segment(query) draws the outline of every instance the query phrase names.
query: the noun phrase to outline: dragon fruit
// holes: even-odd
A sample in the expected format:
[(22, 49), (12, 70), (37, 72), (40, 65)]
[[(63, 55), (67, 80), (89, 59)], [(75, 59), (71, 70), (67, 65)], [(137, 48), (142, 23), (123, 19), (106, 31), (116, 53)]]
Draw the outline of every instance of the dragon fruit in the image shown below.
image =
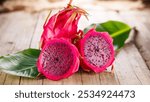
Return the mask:
[(41, 52), (37, 62), (38, 70), (41, 74), (42, 74), (47, 78), (53, 80), (58, 80), (69, 77), (71, 75), (77, 71), (78, 71), (79, 65), (79, 53), (76, 47), (68, 41), (65, 39), (60, 39), (56, 38), (52, 40), (45, 44)]
[(62, 37), (67, 39), (71, 41), (81, 32), (79, 31), (78, 30), (78, 22), (82, 14), (85, 15), (87, 14), (84, 10), (78, 7), (74, 6), (71, 5), (72, 0), (70, 0), (70, 2), (67, 7), (57, 13), (51, 17), (47, 23), (45, 24), (44, 25), (44, 29), (43, 33), (41, 37), (40, 44), (41, 44), (40, 46), (42, 49), (44, 45), (50, 40), (54, 38), (62, 38)]
[[(101, 72), (104, 70), (113, 63), (114, 59), (114, 56), (113, 41), (109, 34), (105, 32), (97, 32), (93, 29), (89, 30), (85, 36), (81, 39), (83, 32), (84, 31), (78, 30), (78, 22), (82, 14), (86, 16), (87, 13), (83, 10), (75, 6), (71, 6), (71, 4), (72, 0), (70, 0), (70, 2), (67, 7), (57, 13), (50, 18), (44, 25), (44, 30), (41, 37), (41, 52), (37, 62), (38, 71), (47, 78), (53, 80), (58, 80), (69, 77), (70, 76), (74, 73), (78, 71), (80, 62), (79, 59), (79, 54), (81, 57), (81, 65), (84, 70), (92, 70), (95, 72)], [(78, 51), (78, 50), (76, 46), (78, 46), (80, 53), (80, 55)], [(74, 43), (75, 45), (71, 44)]]
[(113, 63), (114, 59), (114, 54), (113, 41), (109, 34), (106, 32), (97, 32), (93, 29), (92, 29), (88, 31), (82, 39), (81, 39), (79, 43), (79, 47), (80, 53), (82, 57), (81, 58), (81, 67), (86, 71), (87, 71), (94, 70), (92, 71), (99, 73), (97, 72), (101, 72), (103, 71)]

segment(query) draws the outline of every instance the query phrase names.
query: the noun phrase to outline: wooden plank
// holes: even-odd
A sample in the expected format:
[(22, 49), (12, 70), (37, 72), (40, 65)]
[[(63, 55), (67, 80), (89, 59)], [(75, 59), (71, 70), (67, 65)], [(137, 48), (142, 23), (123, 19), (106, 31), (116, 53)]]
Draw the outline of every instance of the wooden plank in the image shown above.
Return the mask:
[[(144, 59), (146, 63), (150, 70), (150, 48), (149, 44), (150, 42), (150, 38), (149, 34), (150, 32), (149, 28), (150, 24), (149, 19), (150, 15), (149, 12), (142, 14), (142, 12), (140, 13), (141, 12), (137, 13), (135, 13), (129, 12), (131, 13), (124, 12), (122, 13), (121, 14), (122, 18), (132, 26), (135, 26), (138, 31), (138, 32), (135, 38), (135, 43)], [(139, 16), (140, 15), (142, 16)]]
[(62, 85), (63, 84), (63, 80), (55, 81), (54, 81), (47, 79), (43, 79), (43, 85)]
[[(1, 31), (2, 34), (3, 32), (3, 35), (1, 35), (1, 40), (0, 42), (5, 43), (6, 43), (10, 42), (14, 44), (12, 51), (9, 53), (14, 53), (20, 51), (29, 47), (30, 42), (33, 32), (35, 24), (36, 18), (37, 15), (33, 15), (28, 13), (22, 12), (15, 12), (13, 13), (5, 14), (5, 16), (7, 19), (7, 27), (3, 27)], [(18, 77), (10, 75), (6, 75), (6, 78), (4, 84), (8, 84), (6, 85), (13, 84), (19, 84), (20, 82), (20, 77)], [(5, 47), (12, 49), (10, 48), (12, 47), (4, 45), (7, 46)], [(3, 51), (7, 51), (6, 49)], [(15, 20), (14, 18), (15, 16)], [(1, 49), (3, 49), (2, 47)]]
[(4, 83), (6, 78), (6, 74), (2, 72), (0, 72), (0, 76), (1, 80), (0, 81), (0, 85), (3, 85)]
[(117, 56), (116, 59), (115, 64), (115, 68), (120, 84), (124, 84), (126, 85), (128, 84), (133, 85), (146, 84), (150, 84), (150, 73), (145, 63), (137, 49), (134, 44), (130, 43), (131, 44), (127, 44), (120, 52)]
[(62, 84), (65, 85), (71, 85), (75, 84), (78, 85), (82, 85), (81, 71), (79, 69), (79, 71), (75, 73), (71, 76), (68, 78), (64, 79)]
[(33, 79), (21, 77), (20, 84), (23, 85), (42, 85), (42, 79)]
[(97, 85), (101, 84), (99, 74), (97, 74), (93, 72), (88, 72), (82, 71), (81, 75), (82, 77), (82, 81), (83, 85)]
[(117, 74), (120, 84), (126, 85), (130, 84), (128, 85), (132, 85), (139, 84), (140, 86), (141, 83), (138, 79), (134, 72), (133, 71), (132, 67), (129, 60), (126, 58), (130, 55), (128, 54), (124, 51), (124, 49), (121, 50), (121, 51), (117, 56), (115, 63), (115, 71)]
[(140, 81), (143, 85), (150, 84), (150, 72), (147, 66), (146, 65), (144, 60), (143, 60), (141, 55), (140, 54), (139, 52), (138, 54), (138, 49), (136, 48), (134, 44), (130, 44), (132, 45), (125, 47), (126, 54), (127, 52), (129, 54), (130, 52), (130, 57), (129, 55), (127, 59), (130, 60), (130, 63), (132, 67), (135, 74)]
[(15, 76), (7, 74), (6, 77), (4, 84), (5, 85), (18, 85), (20, 82), (20, 77)]
[(106, 71), (101, 73), (100, 74), (100, 80), (102, 85), (116, 85), (120, 84), (118, 80), (118, 77), (116, 75), (116, 71), (115, 73), (111, 73), (111, 72)]

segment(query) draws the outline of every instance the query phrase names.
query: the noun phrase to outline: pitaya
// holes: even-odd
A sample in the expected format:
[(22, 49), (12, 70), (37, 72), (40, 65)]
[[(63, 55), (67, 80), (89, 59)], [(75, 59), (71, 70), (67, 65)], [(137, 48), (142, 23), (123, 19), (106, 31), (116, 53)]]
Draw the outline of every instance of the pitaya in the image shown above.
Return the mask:
[(67, 39), (71, 41), (77, 36), (79, 32), (78, 29), (78, 22), (82, 14), (86, 15), (87, 14), (84, 10), (79, 8), (80, 7), (72, 6), (71, 5), (72, 0), (70, 0), (70, 2), (67, 7), (68, 8), (65, 8), (54, 15), (52, 16), (46, 24), (44, 24), (44, 30), (42, 35), (41, 38), (40, 45), (41, 43), (40, 47), (43, 48), (43, 47), (46, 43), (47, 42), (52, 39), (55, 38), (62, 38), (62, 37)]
[(109, 34), (106, 32), (97, 32), (93, 29), (92, 29), (88, 31), (85, 35), (80, 41), (79, 43), (79, 47), (80, 53), (82, 57), (81, 58), (81, 66), (84, 70), (88, 71), (93, 70), (93, 71), (99, 73), (97, 72), (101, 72), (103, 71), (113, 63), (114, 59), (114, 54), (113, 41)]
[(58, 39), (56, 38), (52, 40), (45, 44), (42, 50), (38, 59), (37, 65), (38, 69), (38, 71), (42, 74), (47, 78), (53, 80), (58, 80), (69, 77), (71, 75), (77, 71), (78, 71), (79, 65), (79, 53), (76, 47), (68, 41), (64, 39)]

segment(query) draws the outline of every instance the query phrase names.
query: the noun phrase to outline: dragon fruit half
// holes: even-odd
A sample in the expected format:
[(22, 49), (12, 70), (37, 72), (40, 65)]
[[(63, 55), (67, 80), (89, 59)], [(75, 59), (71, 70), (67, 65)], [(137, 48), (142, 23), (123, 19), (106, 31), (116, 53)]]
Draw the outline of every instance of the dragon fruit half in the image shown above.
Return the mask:
[(81, 65), (84, 70), (88, 71), (93, 70), (93, 71), (99, 73), (97, 72), (101, 72), (103, 71), (113, 63), (114, 59), (114, 54), (113, 41), (109, 34), (106, 32), (97, 32), (93, 29), (92, 29), (88, 31), (85, 35), (80, 41), (79, 46), (80, 53), (82, 57), (81, 58)]
[(53, 80), (57, 80), (69, 77), (71, 75), (77, 71), (78, 71), (79, 65), (79, 53), (76, 47), (68, 41), (64, 39), (58, 39), (56, 38), (46, 43), (42, 50), (38, 59), (37, 65), (38, 67), (38, 71), (42, 74), (49, 79)]

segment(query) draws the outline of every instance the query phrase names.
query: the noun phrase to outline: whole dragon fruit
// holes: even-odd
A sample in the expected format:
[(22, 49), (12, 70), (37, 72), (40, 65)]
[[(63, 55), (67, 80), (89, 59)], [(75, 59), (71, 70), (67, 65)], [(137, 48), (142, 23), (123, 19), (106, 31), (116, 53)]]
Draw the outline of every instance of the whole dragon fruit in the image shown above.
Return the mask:
[(80, 53), (82, 57), (81, 58), (81, 65), (84, 70), (88, 71), (93, 70), (93, 71), (99, 73), (97, 72), (101, 72), (103, 71), (113, 63), (114, 59), (114, 54), (113, 41), (109, 34), (106, 32), (97, 32), (93, 29), (92, 29), (88, 31), (85, 35), (80, 41), (79, 43), (79, 47)]
[(50, 18), (49, 21), (45, 24), (44, 25), (44, 30), (42, 35), (41, 38), (40, 45), (41, 43), (40, 47), (43, 48), (43, 47), (46, 43), (47, 42), (52, 39), (55, 38), (62, 38), (62, 37), (67, 39), (71, 41), (81, 32), (79, 31), (78, 30), (78, 22), (82, 14), (85, 15), (86, 15), (86, 12), (82, 9), (78, 8), (80, 7), (72, 6), (71, 4), (72, 0), (70, 0), (70, 2), (67, 7), (57, 13)]
[(37, 65), (38, 67), (38, 71), (42, 74), (47, 78), (53, 80), (58, 80), (69, 77), (71, 75), (77, 71), (78, 71), (79, 65), (79, 53), (76, 47), (68, 41), (64, 39), (58, 39), (56, 38), (46, 43), (42, 50), (38, 59)]

